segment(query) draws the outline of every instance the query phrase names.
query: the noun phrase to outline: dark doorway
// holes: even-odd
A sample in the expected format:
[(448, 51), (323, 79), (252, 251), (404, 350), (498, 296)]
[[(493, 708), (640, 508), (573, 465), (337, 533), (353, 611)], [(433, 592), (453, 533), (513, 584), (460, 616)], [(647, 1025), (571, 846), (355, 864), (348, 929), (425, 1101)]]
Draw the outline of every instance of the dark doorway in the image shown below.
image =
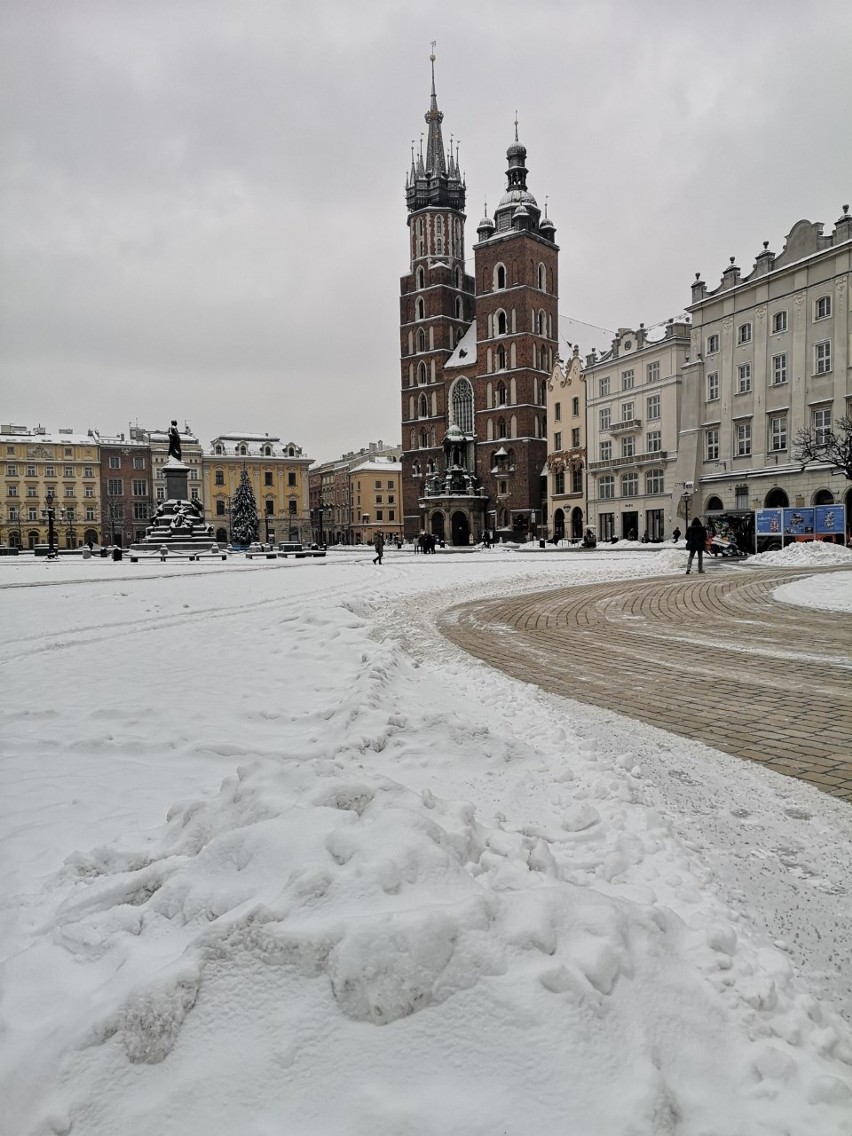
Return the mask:
[(622, 512), (622, 531), (621, 535), (622, 539), (630, 540), (634, 540), (638, 539), (638, 512), (634, 511)]
[(554, 511), (554, 537), (560, 540), (565, 537), (565, 518), (563, 510), (561, 508)]
[(571, 534), (573, 539), (580, 539), (583, 534), (583, 512), (580, 507), (576, 507), (572, 510), (571, 517)]
[(436, 512), (432, 514), (431, 523), (431, 533), (440, 540), (444, 540), (445, 528), (444, 515), (440, 512)]
[(452, 542), (453, 546), (465, 546), (469, 545), (470, 528), (467, 515), (461, 511), (456, 511), (452, 516)]

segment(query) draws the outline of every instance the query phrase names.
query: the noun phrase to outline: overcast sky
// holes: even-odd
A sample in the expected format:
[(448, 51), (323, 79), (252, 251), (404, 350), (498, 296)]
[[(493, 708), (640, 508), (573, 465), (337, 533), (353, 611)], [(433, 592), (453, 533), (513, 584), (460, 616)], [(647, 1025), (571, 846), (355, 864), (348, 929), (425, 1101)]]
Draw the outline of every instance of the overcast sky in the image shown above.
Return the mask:
[(684, 309), (696, 270), (714, 287), (731, 254), (746, 274), (765, 239), (777, 253), (795, 220), (805, 217), (832, 225), (852, 196), (852, 3), (741, 0), (737, 3), (544, 0), (439, 0), (417, 6), (394, 0), (5, 0), (0, 13), (5, 94), (2, 115), (2, 422), (118, 433), (132, 421), (151, 428), (184, 419), (204, 442), (233, 429), (278, 434), (323, 461), (377, 439), (399, 442), (398, 278), (409, 268), (403, 187), (413, 139), (419, 139), (428, 105), (430, 40), (437, 40), (436, 81), (446, 143), (456, 136), (468, 189), (466, 244), (470, 250), (486, 198), (491, 209), (502, 194), (516, 108), (528, 155), (529, 187), (558, 227), (561, 314), (606, 328), (653, 324)]

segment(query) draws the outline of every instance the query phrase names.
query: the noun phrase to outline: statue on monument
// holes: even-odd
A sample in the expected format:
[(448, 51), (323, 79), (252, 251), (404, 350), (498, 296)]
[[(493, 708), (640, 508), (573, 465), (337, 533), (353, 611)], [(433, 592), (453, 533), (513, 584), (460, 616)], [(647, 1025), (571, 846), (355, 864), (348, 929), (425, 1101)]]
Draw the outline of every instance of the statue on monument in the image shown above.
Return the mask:
[(168, 433), (168, 450), (169, 458), (173, 457), (178, 461), (182, 461), (180, 436), (177, 426), (177, 420), (171, 420), (171, 424)]

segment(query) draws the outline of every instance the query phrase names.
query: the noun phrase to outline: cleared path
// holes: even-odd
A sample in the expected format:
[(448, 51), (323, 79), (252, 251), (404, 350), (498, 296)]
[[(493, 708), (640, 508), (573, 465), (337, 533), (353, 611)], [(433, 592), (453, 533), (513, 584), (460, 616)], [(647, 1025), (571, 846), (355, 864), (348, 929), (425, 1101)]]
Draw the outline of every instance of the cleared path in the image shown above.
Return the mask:
[(517, 678), (572, 699), (601, 706), (812, 783), (832, 795), (852, 801), (852, 614), (824, 612), (775, 602), (771, 593), (780, 585), (821, 570), (752, 570), (727, 566), (704, 574), (591, 585), (458, 606), (442, 617), (442, 631), (466, 651)]

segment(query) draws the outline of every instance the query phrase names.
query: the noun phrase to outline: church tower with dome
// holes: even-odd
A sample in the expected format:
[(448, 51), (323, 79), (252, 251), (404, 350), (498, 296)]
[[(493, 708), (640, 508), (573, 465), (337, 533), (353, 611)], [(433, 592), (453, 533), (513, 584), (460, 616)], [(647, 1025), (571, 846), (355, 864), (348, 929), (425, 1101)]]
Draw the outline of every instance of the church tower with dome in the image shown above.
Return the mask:
[(400, 330), (403, 510), (406, 537), (425, 531), (460, 547), (483, 538), (522, 541), (545, 530), (546, 388), (557, 353), (558, 250), (553, 222), (541, 210), (527, 186), (526, 150), (516, 136), (508, 151), (507, 187), (491, 219), (486, 211), (478, 226), (472, 261), (465, 254), (464, 234), (466, 186), (458, 165), (458, 153), (444, 148), (435, 88), (434, 54), (426, 152), (413, 153), (406, 185), (410, 256), (409, 272), (401, 278)]

